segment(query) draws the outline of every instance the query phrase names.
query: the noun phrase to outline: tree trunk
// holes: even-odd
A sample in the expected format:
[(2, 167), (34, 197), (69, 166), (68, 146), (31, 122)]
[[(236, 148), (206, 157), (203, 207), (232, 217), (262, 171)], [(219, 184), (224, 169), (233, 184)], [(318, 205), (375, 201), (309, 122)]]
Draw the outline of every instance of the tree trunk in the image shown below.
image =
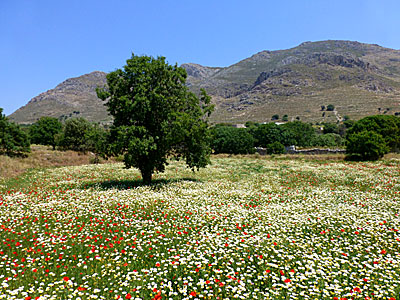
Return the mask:
[(141, 170), (141, 174), (143, 179), (143, 183), (146, 185), (150, 185), (152, 180), (152, 171), (148, 170)]

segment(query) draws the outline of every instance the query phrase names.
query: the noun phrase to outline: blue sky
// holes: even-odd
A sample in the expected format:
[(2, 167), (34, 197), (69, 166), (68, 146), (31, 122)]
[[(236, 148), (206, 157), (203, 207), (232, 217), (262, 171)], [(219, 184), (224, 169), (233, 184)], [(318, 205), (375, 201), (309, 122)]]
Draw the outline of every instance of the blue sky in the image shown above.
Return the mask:
[(180, 0), (107, 1), (101, 0), (0, 0), (0, 106), (7, 116), (40, 93), (52, 88), (69, 77), (75, 77), (95, 70), (110, 71), (122, 67), (132, 52), (139, 55), (165, 56), (170, 64), (191, 62), (209, 66), (228, 66), (263, 50), (274, 50), (291, 48), (305, 41), (315, 41), (332, 39), (349, 40), (377, 44), (389, 48), (400, 49), (400, 0), (334, 0), (297, 0), (287, 1), (249, 0), (245, 1), (205, 0), (200, 1)]

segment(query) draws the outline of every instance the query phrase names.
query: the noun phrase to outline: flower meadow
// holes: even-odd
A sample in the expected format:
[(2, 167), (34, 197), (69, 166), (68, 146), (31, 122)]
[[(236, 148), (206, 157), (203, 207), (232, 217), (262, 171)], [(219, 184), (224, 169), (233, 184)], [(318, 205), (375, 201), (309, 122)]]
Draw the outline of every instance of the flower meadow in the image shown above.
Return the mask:
[(195, 173), (185, 168), (183, 163), (171, 161), (165, 173), (156, 175), (152, 186), (142, 186), (138, 170), (124, 169), (122, 164), (89, 165), (33, 171), (26, 175), (27, 184), (12, 188), (3, 182), (0, 197), (0, 299), (305, 299), (400, 299), (400, 160), (365, 163), (333, 162), (252, 157), (214, 157), (210, 166)]

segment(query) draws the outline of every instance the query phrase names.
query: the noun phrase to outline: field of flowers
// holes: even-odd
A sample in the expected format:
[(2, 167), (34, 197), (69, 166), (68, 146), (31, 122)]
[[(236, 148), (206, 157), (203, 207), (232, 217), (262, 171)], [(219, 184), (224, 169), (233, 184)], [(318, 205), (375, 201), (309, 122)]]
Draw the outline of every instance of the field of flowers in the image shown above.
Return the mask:
[(155, 176), (155, 185), (141, 186), (139, 171), (124, 169), (122, 164), (95, 165), (61, 168), (30, 172), (24, 180), (29, 183), (15, 188), (0, 183), (0, 299), (302, 299), (400, 299), (400, 160), (366, 163), (329, 162), (248, 157), (214, 157), (212, 166), (193, 174), (180, 162), (171, 162), (166, 172)]

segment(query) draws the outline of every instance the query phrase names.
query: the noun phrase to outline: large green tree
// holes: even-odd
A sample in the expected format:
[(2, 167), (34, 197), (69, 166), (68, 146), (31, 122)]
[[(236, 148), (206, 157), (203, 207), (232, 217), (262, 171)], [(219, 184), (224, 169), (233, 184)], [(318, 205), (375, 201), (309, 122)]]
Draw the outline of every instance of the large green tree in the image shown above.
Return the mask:
[(389, 147), (390, 151), (395, 152), (400, 150), (400, 118), (392, 115), (376, 115), (372, 116), (369, 116), (359, 120), (347, 131), (347, 140), (352, 135), (363, 131), (374, 132), (382, 136), (387, 146)]
[(187, 75), (184, 69), (175, 65), (169, 65), (163, 57), (136, 56), (132, 55), (123, 68), (112, 72), (107, 75), (107, 87), (97, 90), (98, 97), (103, 100), (108, 100), (106, 104), (110, 113), (115, 119), (110, 134), (111, 155), (123, 154), (126, 168), (135, 167), (140, 170), (145, 184), (151, 183), (152, 175), (155, 171), (164, 171), (169, 155), (185, 159), (188, 166), (193, 169), (203, 167), (209, 163), (210, 147), (210, 135), (206, 118), (211, 112), (210, 98), (203, 90), (200, 98), (188, 90), (185, 84)]
[(62, 129), (62, 124), (58, 119), (51, 117), (42, 117), (35, 123), (30, 127), (29, 133), (31, 140), (31, 142), (35, 144), (48, 145), (52, 146), (54, 151), (56, 144), (56, 138), (55, 140), (56, 135), (61, 133)]

